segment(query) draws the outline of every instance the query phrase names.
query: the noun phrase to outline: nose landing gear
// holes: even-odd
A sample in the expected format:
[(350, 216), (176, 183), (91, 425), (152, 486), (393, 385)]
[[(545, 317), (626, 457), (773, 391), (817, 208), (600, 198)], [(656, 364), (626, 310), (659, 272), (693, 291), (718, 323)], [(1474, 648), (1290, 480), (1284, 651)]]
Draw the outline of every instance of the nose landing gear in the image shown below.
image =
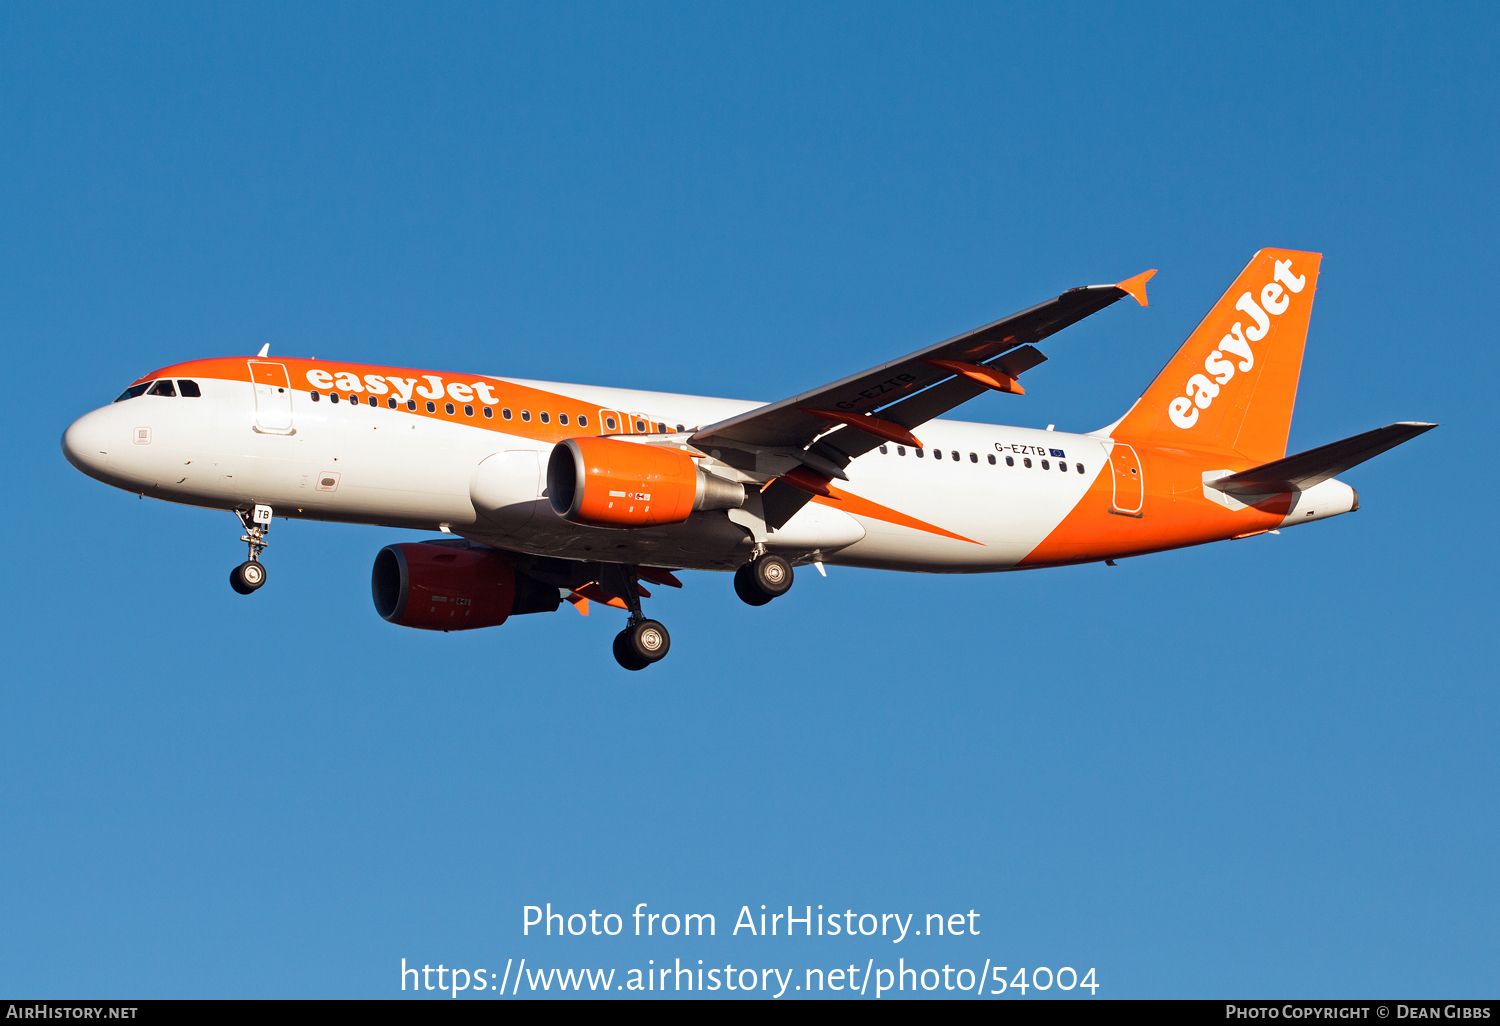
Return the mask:
[(271, 507), (259, 503), (250, 511), (235, 510), (246, 532), (241, 539), (249, 545), (249, 559), (232, 570), (230, 576), (230, 584), (234, 591), (242, 595), (249, 595), (264, 585), (267, 577), (266, 569), (259, 561), (259, 555), (268, 545), (265, 536), (269, 529), (272, 513)]
[(613, 653), (618, 663), (627, 670), (638, 671), (665, 657), (670, 648), (670, 634), (660, 622), (645, 618), (641, 609), (638, 576), (635, 566), (618, 566), (599, 583), (605, 590), (618, 596), (626, 602), (630, 614), (626, 628), (614, 638)]
[(770, 553), (762, 553), (738, 569), (734, 576), (735, 591), (744, 602), (753, 606), (763, 605), (786, 593), (793, 583), (793, 569), (789, 562), (781, 556)]

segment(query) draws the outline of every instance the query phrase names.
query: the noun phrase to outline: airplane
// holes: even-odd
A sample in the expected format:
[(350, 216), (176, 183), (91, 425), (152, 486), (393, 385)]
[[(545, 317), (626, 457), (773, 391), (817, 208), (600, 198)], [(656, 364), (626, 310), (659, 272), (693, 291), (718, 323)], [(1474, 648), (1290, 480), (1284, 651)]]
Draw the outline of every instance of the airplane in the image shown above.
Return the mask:
[(1321, 259), (1318, 253), (1266, 248), (1258, 252), (1136, 402), (1114, 423), (1083, 434), (938, 419), (981, 393), (1024, 396), (1021, 376), (1047, 359), (1036, 343), (1128, 296), (1144, 307), (1151, 270), (1112, 285), (1083, 286), (974, 330), (798, 395), (768, 403), (311, 359), (220, 357), (175, 364), (138, 378), (112, 403), (78, 418), (62, 435), (63, 453), (80, 472), (128, 492), (237, 514), (249, 555), (229, 576), (235, 592), (253, 595), (268, 579), (261, 557), (273, 517), (438, 531), (438, 539), (386, 545), (372, 567), (372, 598), (378, 614), (393, 624), (442, 632), (499, 626), (512, 616), (604, 604), (628, 613), (612, 648), (621, 667), (640, 671), (668, 654), (670, 633), (642, 612), (645, 584), (681, 588), (680, 569), (732, 572), (735, 591), (750, 606), (764, 605), (789, 591), (797, 567), (834, 565), (934, 573), (998, 572), (1098, 562), (1277, 531), (1359, 509), (1358, 493), (1335, 476), (1438, 425), (1403, 421), (1288, 456), (1286, 446)]

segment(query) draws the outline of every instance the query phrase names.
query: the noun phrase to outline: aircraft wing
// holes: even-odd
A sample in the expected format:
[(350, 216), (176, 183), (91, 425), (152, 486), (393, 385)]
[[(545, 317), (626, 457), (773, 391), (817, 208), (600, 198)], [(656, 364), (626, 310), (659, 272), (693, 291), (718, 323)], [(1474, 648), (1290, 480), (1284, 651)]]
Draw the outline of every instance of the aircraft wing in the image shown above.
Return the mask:
[(833, 428), (839, 428), (832, 452), (814, 452), (806, 465), (826, 478), (833, 477), (826, 462), (841, 468), (851, 459), (884, 441), (900, 439), (916, 445), (909, 431), (991, 388), (1021, 393), (1014, 380), (1018, 374), (1046, 359), (1032, 344), (1130, 295), (1145, 306), (1145, 283), (1154, 270), (1117, 284), (1075, 288), (1036, 306), (865, 371), (699, 429), (688, 441), (698, 449), (727, 448), (746, 451), (777, 450), (789, 453), (804, 449)]
[(844, 468), (858, 456), (887, 441), (922, 447), (912, 430), (990, 389), (1024, 395), (1016, 377), (1047, 359), (1034, 343), (1128, 296), (1146, 306), (1145, 284), (1156, 271), (1150, 270), (1118, 284), (1078, 287), (1036, 306), (865, 371), (699, 429), (688, 443), (758, 480), (773, 479), (756, 499), (765, 523), (777, 530), (815, 494), (827, 494), (826, 484), (835, 478), (847, 480)]
[(1210, 486), (1221, 491), (1245, 495), (1259, 495), (1308, 489), (1439, 425), (1431, 423), (1417, 422), (1399, 422), (1293, 455), (1213, 481)]

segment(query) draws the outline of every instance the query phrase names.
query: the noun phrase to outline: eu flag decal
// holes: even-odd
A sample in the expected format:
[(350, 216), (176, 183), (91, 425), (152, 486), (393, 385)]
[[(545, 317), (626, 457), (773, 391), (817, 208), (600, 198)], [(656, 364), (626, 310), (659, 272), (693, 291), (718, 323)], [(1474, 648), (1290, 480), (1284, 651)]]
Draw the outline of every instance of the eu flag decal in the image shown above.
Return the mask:
[(1058, 449), (1050, 449), (1049, 452), (1052, 457), (1065, 458), (1065, 451)]

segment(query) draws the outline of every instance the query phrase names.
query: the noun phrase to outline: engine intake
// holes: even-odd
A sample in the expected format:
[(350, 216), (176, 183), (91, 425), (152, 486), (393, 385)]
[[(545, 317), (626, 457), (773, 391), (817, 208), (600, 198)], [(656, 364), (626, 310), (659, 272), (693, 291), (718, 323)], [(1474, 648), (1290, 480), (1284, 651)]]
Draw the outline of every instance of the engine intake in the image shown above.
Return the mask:
[(372, 571), (372, 595), (377, 612), (389, 622), (419, 629), (449, 631), (499, 626), (511, 615), (554, 611), (561, 605), (560, 589), (537, 582), (517, 569), (511, 557), (498, 551), (475, 546), (462, 539), (445, 539), (388, 545), (377, 554)]
[(745, 503), (745, 486), (706, 472), (683, 451), (607, 438), (568, 438), (555, 446), (548, 461), (547, 492), (552, 508), (561, 517), (573, 523), (606, 528), (636, 528), (683, 522), (695, 511), (737, 508)]

